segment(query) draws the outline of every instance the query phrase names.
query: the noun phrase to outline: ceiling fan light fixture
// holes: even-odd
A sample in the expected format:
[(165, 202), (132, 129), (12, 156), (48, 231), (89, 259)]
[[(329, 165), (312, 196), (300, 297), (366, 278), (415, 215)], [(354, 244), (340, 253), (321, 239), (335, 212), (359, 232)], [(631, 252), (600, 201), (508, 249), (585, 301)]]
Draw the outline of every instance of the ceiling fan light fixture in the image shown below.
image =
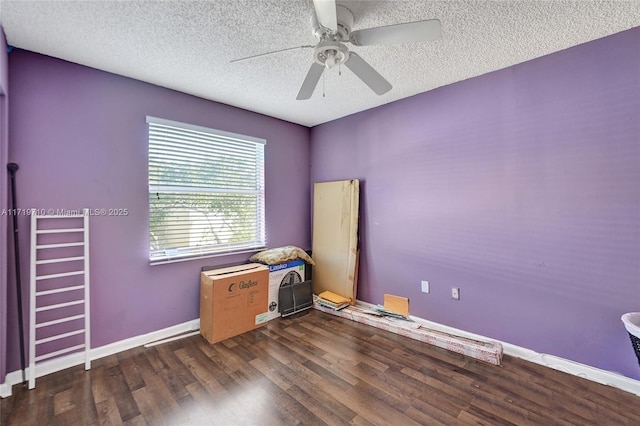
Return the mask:
[(343, 44), (332, 40), (328, 40), (320, 43), (316, 46), (314, 53), (314, 58), (315, 62), (327, 68), (331, 68), (337, 65), (344, 63), (348, 59), (349, 51), (347, 47)]
[(325, 66), (330, 69), (331, 68), (336, 65), (336, 51), (334, 50), (329, 50), (327, 53), (327, 58), (325, 62)]

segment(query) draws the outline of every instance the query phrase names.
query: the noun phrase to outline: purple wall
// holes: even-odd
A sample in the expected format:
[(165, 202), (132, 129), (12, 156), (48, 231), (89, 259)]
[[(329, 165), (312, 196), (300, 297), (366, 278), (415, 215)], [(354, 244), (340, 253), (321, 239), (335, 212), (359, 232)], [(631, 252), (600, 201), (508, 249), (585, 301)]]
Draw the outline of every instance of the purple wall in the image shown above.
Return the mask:
[[(384, 292), (410, 297), (412, 314), (545, 353), (552, 354), (640, 379), (640, 369), (619, 316), (640, 308), (640, 27), (599, 40), (316, 127), (311, 131), (311, 182), (361, 178), (361, 263), (358, 299), (381, 304)], [(420, 294), (420, 280), (430, 280), (431, 294)], [(460, 287), (461, 301), (451, 300), (450, 287)]]
[[(309, 215), (309, 129), (258, 114), (212, 102), (130, 79), (29, 52), (13, 50), (9, 62), (11, 98), (10, 137), (10, 159), (20, 165), (17, 191), (22, 208), (128, 208), (130, 213), (128, 217), (91, 217), (92, 346), (96, 347), (199, 318), (199, 271), (202, 266), (244, 262), (249, 255), (238, 255), (153, 266), (148, 264), (147, 115), (195, 124), (267, 139), (266, 152), (266, 212), (268, 245), (273, 247), (288, 244), (310, 249)], [(8, 371), (19, 369), (15, 315), (9, 308)], [(28, 284), (28, 233), (22, 233), (23, 276)], [(28, 229), (28, 217), (20, 217), (21, 228)]]
[[(8, 95), (7, 91), (8, 81), (8, 61), (6, 40), (4, 30), (0, 26), (0, 165), (3, 169), (0, 172), (0, 210), (8, 208), (7, 186), (8, 188), (8, 174), (6, 170), (6, 165), (8, 162), (8, 110), (7, 103)], [(4, 383), (7, 370), (6, 359), (7, 291), (7, 258), (4, 254), (7, 248), (7, 216), (3, 215), (0, 218), (0, 254), (0, 288), (0, 383)]]

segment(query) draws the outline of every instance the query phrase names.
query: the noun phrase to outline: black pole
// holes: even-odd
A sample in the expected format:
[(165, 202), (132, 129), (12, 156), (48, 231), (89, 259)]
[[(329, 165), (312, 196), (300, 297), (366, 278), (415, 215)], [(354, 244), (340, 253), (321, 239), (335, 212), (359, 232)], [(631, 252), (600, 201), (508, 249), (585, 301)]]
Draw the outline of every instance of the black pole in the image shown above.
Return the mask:
[(18, 312), (19, 332), (20, 348), (22, 375), (23, 381), (24, 383), (26, 380), (25, 352), (24, 341), (24, 329), (23, 318), (22, 299), (21, 276), (19, 253), (18, 220), (18, 213), (16, 205), (15, 177), (15, 173), (19, 168), (18, 164), (14, 163), (10, 163), (6, 165), (10, 175), (11, 184), (12, 206), (13, 227), (14, 237), (14, 248), (15, 270), (16, 280), (17, 302)]

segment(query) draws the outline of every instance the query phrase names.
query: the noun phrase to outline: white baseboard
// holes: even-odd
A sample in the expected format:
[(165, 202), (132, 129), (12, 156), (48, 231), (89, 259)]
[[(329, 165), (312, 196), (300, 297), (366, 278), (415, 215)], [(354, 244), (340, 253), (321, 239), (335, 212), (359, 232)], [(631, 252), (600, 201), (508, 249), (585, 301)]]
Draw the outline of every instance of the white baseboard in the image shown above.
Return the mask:
[[(99, 347), (90, 350), (90, 359), (94, 360), (124, 351), (159, 340), (168, 338), (199, 329), (199, 319), (197, 319), (142, 335), (133, 337)], [(57, 358), (49, 361), (45, 361), (36, 365), (35, 374), (36, 378), (72, 367), (84, 363), (84, 354), (80, 352)], [(22, 370), (18, 370), (7, 374), (4, 383), (0, 384), (0, 398), (11, 396), (12, 392), (12, 386), (22, 382)], [(26, 371), (26, 377), (29, 378), (29, 369), (27, 366)]]
[(200, 320), (197, 319), (143, 335), (130, 338), (104, 346), (92, 349), (91, 354), (91, 358), (92, 360), (104, 357), (153, 342), (157, 340), (165, 339), (171, 337), (184, 333), (194, 331), (199, 329)]
[(5, 382), (0, 384), (0, 398), (4, 398), (8, 397), (12, 395), (12, 386), (22, 382), (22, 370), (17, 370), (7, 374), (5, 377)]
[[(500, 341), (431, 321), (423, 319), (419, 317), (411, 316), (411, 319), (422, 324), (431, 329), (444, 332), (451, 334), (476, 340), (490, 340), (497, 341), (503, 345), (503, 350), (505, 354), (547, 367), (590, 380), (598, 383), (615, 387), (620, 389), (640, 396), (640, 381), (629, 378), (618, 373), (604, 370), (556, 356), (547, 354), (541, 354), (532, 350), (505, 342)], [(358, 300), (357, 304), (365, 308), (371, 309), (375, 309), (375, 305)]]

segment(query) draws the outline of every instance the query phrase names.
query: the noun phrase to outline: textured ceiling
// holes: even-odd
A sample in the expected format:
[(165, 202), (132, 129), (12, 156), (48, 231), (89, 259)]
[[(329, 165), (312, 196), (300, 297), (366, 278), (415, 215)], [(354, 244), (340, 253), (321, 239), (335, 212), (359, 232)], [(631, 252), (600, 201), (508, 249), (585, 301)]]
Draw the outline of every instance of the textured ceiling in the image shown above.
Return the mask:
[(308, 126), (315, 125), (531, 59), (640, 25), (640, 0), (619, 1), (425, 1), (337, 1), (352, 11), (356, 19), (352, 30), (436, 18), (442, 22), (442, 38), (434, 42), (387, 46), (349, 47), (367, 61), (393, 85), (393, 90), (382, 96), (376, 95), (346, 68), (328, 70), (324, 76), (324, 98), (322, 78), (310, 101), (296, 101), (296, 95), (312, 62), (312, 49), (299, 49), (231, 64), (234, 59), (281, 49), (316, 43), (309, 24), (313, 0), (118, 1), (0, 1), (0, 20), (10, 45), (85, 65)]

